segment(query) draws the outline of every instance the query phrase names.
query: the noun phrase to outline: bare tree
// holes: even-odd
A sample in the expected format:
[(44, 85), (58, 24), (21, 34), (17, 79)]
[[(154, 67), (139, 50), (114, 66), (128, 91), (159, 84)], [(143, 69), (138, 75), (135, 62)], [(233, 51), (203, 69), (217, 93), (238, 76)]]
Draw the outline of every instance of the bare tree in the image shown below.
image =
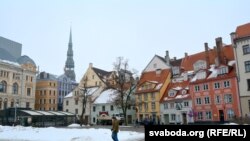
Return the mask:
[(80, 94), (79, 95), (81, 101), (82, 107), (82, 111), (80, 117), (80, 126), (82, 126), (85, 122), (86, 119), (84, 117), (86, 110), (86, 106), (89, 98), (91, 98), (89, 95), (89, 90), (86, 86), (87, 80), (87, 78), (84, 78), (83, 87), (79, 87)]
[(124, 118), (125, 125), (127, 125), (128, 124), (127, 119), (127, 110), (129, 106), (134, 106), (135, 102), (131, 99), (131, 96), (134, 91), (136, 87), (136, 81), (133, 76), (134, 74), (135, 76), (136, 72), (134, 69), (133, 72), (129, 70), (128, 65), (128, 61), (123, 59), (123, 57), (118, 57), (116, 62), (114, 64), (114, 71), (115, 71), (117, 76), (115, 80), (116, 82), (116, 87), (117, 91), (116, 96), (113, 101), (116, 106), (122, 109), (123, 114)]

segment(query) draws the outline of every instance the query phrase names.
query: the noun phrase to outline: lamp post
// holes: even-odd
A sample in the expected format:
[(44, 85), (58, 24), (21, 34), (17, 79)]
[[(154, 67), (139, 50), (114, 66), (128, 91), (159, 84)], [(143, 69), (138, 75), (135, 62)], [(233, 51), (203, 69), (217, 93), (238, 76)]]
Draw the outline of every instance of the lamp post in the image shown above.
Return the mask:
[(17, 109), (18, 103), (16, 101), (15, 106), (15, 116), (14, 121), (16, 125), (16, 123), (17, 111)]

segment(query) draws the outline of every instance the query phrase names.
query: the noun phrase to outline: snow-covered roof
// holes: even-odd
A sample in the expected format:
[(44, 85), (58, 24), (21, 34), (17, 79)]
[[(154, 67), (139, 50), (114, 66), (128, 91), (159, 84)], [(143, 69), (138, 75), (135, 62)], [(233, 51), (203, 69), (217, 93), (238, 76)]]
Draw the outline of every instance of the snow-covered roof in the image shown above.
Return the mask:
[(41, 111), (37, 111), (38, 113), (42, 113), (44, 115), (55, 115), (51, 113), (50, 112), (42, 111)]
[(191, 80), (190, 82), (193, 82), (197, 80), (197, 73)]
[(215, 65), (211, 65), (211, 68), (208, 70), (212, 72), (208, 77), (207, 79), (214, 78), (218, 76), (218, 72), (216, 68), (215, 69)]
[(99, 87), (91, 87), (93, 88), (88, 88), (87, 91), (88, 91), (88, 95), (92, 95)]
[(157, 85), (155, 89), (158, 90), (162, 87), (163, 84), (161, 83)]
[(228, 66), (232, 66), (237, 62), (234, 60), (232, 60), (228, 62)]
[(69, 98), (73, 96), (73, 93), (71, 92), (64, 97), (65, 98)]
[(95, 100), (94, 104), (100, 104), (111, 103), (112, 99), (115, 98), (115, 94), (116, 90), (114, 89), (108, 89), (104, 91), (100, 94), (100, 96)]
[(0, 63), (1, 62), (12, 65), (19, 67), (20, 67), (20, 64), (16, 63), (18, 62), (7, 61), (9, 60), (4, 60), (0, 59)]
[(179, 99), (185, 98), (189, 96), (189, 94), (184, 94), (186, 95), (178, 95), (174, 98)]
[(179, 87), (179, 86), (172, 89), (177, 90), (181, 90), (182, 88), (183, 87)]
[(26, 110), (20, 110), (28, 114), (33, 115), (44, 115), (42, 113), (34, 112), (36, 111)]
[(147, 82), (154, 83), (159, 83), (156, 81), (149, 81)]

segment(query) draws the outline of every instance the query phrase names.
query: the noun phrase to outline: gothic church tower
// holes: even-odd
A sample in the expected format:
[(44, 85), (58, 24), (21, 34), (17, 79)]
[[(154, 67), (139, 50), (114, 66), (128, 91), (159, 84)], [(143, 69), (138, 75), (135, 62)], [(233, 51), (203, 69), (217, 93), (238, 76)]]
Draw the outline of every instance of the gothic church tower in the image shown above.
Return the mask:
[(64, 74), (72, 80), (76, 81), (75, 80), (75, 76), (74, 67), (73, 52), (72, 45), (73, 47), (72, 41), (72, 37), (71, 28), (70, 30), (70, 34), (69, 41), (68, 45), (67, 58), (64, 69)]

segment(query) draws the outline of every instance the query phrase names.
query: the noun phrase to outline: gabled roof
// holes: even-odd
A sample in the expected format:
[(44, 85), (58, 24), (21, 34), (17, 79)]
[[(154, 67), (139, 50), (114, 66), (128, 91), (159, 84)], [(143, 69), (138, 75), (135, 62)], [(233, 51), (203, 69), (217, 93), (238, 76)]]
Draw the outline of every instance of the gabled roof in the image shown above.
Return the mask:
[[(168, 86), (161, 99), (160, 102), (170, 101), (182, 99), (186, 99), (191, 98), (189, 94), (189, 81), (183, 81), (181, 82), (171, 82)], [(168, 92), (171, 90), (175, 90), (177, 92), (175, 96), (173, 97), (169, 97), (168, 94)], [(184, 94), (182, 94), (183, 89), (184, 90), (186, 90), (186, 93)]]
[[(146, 92), (153, 91), (157, 91), (160, 89), (156, 89), (157, 85), (159, 88), (159, 85), (163, 84), (166, 80), (169, 74), (170, 74), (170, 70), (169, 69), (165, 69), (160, 71), (162, 72), (159, 74), (158, 75), (156, 71), (147, 72), (143, 72), (138, 83), (136, 93)], [(150, 83), (154, 83), (155, 85), (155, 87), (151, 89), (143, 90), (139, 90), (140, 86), (146, 82)]]
[(250, 36), (250, 23), (246, 23), (248, 24), (241, 25), (236, 28), (236, 39), (239, 38)]
[(107, 89), (103, 91), (102, 91), (100, 95), (94, 102), (94, 104), (105, 104), (112, 103), (117, 94), (117, 90), (113, 89)]
[(97, 68), (94, 67), (92, 68), (94, 72), (98, 75), (98, 76), (102, 81), (104, 78), (104, 76), (109, 76), (112, 72), (113, 71), (110, 72)]
[[(207, 61), (206, 60), (206, 54), (204, 50), (203, 52), (201, 52), (191, 55), (187, 56), (183, 58), (181, 64), (181, 68), (185, 70), (186, 71), (194, 70), (193, 65), (196, 61), (201, 60)], [(225, 56), (227, 60), (234, 60), (234, 56), (233, 47), (230, 45), (226, 45), (222, 47), (222, 51), (224, 56)], [(208, 50), (209, 60), (209, 65), (214, 64), (215, 64), (215, 58), (217, 57), (216, 50), (212, 49), (210, 49)]]

